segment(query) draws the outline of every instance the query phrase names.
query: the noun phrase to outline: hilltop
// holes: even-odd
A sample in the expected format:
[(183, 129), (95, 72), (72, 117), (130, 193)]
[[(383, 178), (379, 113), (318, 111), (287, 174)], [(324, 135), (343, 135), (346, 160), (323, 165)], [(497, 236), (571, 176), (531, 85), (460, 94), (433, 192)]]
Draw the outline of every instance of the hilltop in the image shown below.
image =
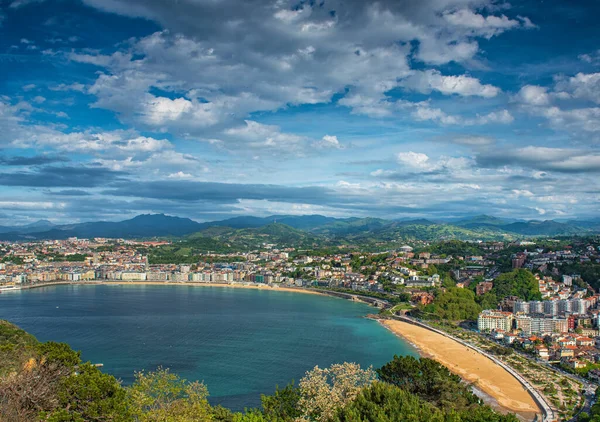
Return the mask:
[(0, 240), (17, 241), (48, 239), (65, 239), (70, 237), (89, 238), (99, 237), (122, 238), (188, 237), (193, 240), (205, 237), (231, 244), (254, 244), (260, 236), (265, 243), (289, 243), (293, 242), (334, 244), (343, 243), (377, 243), (394, 241), (455, 239), (462, 240), (510, 240), (520, 237), (582, 235), (600, 233), (600, 223), (580, 221), (559, 222), (552, 220), (513, 221), (482, 215), (453, 222), (437, 222), (426, 219), (394, 220), (366, 217), (337, 218), (318, 215), (275, 215), (267, 217), (242, 216), (224, 220), (200, 223), (190, 219), (160, 214), (144, 214), (124, 221), (110, 222), (105, 221), (54, 225), (48, 221), (40, 221), (26, 226), (0, 227)]

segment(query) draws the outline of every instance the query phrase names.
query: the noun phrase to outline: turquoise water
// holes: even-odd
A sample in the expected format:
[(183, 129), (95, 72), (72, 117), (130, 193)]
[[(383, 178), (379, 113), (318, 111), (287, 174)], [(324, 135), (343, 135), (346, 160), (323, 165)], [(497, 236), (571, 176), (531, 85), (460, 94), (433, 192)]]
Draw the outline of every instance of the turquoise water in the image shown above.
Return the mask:
[(417, 354), (413, 348), (390, 333), (376, 322), (362, 317), (376, 310), (366, 305), (330, 297), (284, 292), (214, 287), (135, 285), (92, 285), (88, 286), (55, 286), (0, 294), (0, 319), (7, 319), (33, 334), (40, 340), (67, 342), (76, 350), (81, 350), (83, 359), (104, 364), (103, 370), (114, 375), (126, 384), (132, 383), (134, 371), (155, 369), (159, 366), (167, 367), (187, 379), (204, 381), (209, 388), (212, 403), (219, 403), (236, 410), (259, 405), (261, 393), (271, 394), (277, 385), (284, 386), (293, 379), (299, 380), (306, 371), (317, 365), (324, 367), (337, 362), (350, 361), (378, 367), (390, 360), (394, 354)]

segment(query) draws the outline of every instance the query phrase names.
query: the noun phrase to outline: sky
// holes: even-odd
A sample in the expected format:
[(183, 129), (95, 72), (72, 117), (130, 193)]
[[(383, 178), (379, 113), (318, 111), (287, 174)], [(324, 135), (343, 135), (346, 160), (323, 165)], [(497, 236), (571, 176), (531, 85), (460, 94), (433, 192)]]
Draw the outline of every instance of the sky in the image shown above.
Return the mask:
[(26, 224), (44, 218), (56, 223), (125, 219), (143, 213), (166, 213), (205, 222), (239, 215), (320, 214), (337, 217), (429, 218), (440, 219), (485, 214), (508, 218), (569, 220), (598, 218), (600, 191), (600, 30), (600, 1), (519, 0), (512, 3), (488, 0), (112, 0), (0, 0), (0, 225)]

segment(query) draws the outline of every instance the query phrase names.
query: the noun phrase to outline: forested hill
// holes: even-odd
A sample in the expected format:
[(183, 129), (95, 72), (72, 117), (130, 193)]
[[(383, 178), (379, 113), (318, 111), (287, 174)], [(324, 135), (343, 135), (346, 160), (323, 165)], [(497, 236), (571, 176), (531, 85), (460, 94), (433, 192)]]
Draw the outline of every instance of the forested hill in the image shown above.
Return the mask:
[[(47, 239), (65, 239), (70, 237), (89, 238), (97, 237), (120, 238), (182, 237), (197, 233), (196, 237), (219, 232), (214, 228), (226, 228), (219, 233), (227, 233), (237, 238), (247, 237), (249, 230), (258, 230), (268, 227), (280, 227), (285, 226), (299, 231), (290, 235), (296, 237), (314, 238), (318, 241), (333, 239), (342, 242), (386, 242), (392, 240), (431, 240), (435, 239), (482, 240), (505, 240), (520, 237), (578, 235), (600, 233), (600, 221), (580, 221), (558, 222), (552, 220), (540, 221), (523, 221), (505, 220), (484, 215), (456, 221), (452, 223), (425, 219), (399, 220), (389, 220), (377, 218), (335, 218), (318, 215), (305, 215), (301, 216), (277, 215), (266, 217), (238, 217), (219, 221), (199, 223), (190, 219), (158, 214), (140, 215), (132, 219), (116, 222), (92, 222), (56, 225), (44, 220), (24, 226), (0, 226), (0, 239), (9, 241)], [(263, 233), (281, 239), (284, 233)]]
[(376, 371), (370, 368), (364, 369), (353, 363), (336, 364), (328, 368), (315, 368), (307, 373), (297, 385), (291, 384), (281, 389), (277, 388), (273, 395), (262, 395), (262, 407), (236, 413), (220, 406), (213, 406), (208, 402), (209, 387), (198, 381), (189, 382), (165, 369), (137, 373), (133, 385), (124, 387), (112, 376), (104, 373), (92, 364), (81, 361), (80, 354), (63, 343), (40, 343), (33, 337), (12, 324), (0, 320), (0, 420), (10, 422), (24, 421), (69, 422), (150, 422), (154, 421), (203, 422), (293, 422), (298, 420), (320, 422), (364, 421), (467, 422), (517, 422), (515, 415), (500, 415), (484, 404), (473, 394), (471, 387), (443, 366), (431, 359), (395, 356), (392, 361)]

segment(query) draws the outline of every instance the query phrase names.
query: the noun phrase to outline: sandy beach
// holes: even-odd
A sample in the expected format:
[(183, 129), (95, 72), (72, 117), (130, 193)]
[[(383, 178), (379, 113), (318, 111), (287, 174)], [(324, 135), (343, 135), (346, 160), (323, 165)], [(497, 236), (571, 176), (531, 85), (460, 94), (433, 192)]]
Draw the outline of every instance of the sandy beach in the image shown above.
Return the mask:
[(495, 399), (501, 409), (516, 413), (524, 419), (532, 420), (536, 414), (541, 414), (541, 410), (527, 391), (512, 375), (489, 359), (473, 350), (456, 342), (449, 338), (421, 327), (397, 320), (380, 320), (384, 326), (397, 335), (407, 340), (420, 350), (422, 356), (432, 358), (446, 366), (452, 371), (481, 391)]
[[(319, 295), (323, 295), (320, 292), (301, 288), (283, 287), (274, 287), (267, 285), (250, 284), (248, 285), (239, 283), (231, 284), (218, 283), (190, 282), (162, 282), (140, 281), (128, 282), (130, 281), (104, 281), (97, 284), (118, 285), (142, 285), (181, 286), (204, 287), (236, 288), (272, 291), (288, 292)], [(78, 283), (82, 285), (87, 283)]]

